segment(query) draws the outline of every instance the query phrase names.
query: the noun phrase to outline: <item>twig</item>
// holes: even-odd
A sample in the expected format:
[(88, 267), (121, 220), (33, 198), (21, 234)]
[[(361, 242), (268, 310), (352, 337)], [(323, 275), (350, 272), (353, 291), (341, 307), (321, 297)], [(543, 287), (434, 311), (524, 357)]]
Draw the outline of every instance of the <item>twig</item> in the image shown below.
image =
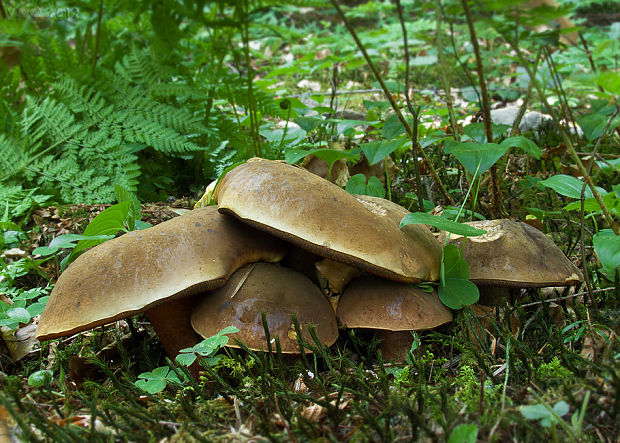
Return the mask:
[[(572, 298), (581, 296), (588, 295), (588, 291), (583, 291), (583, 292), (572, 294), (565, 296), (548, 299), (522, 304), (518, 307), (524, 308), (552, 302), (560, 301)], [(608, 288), (598, 289), (592, 291), (593, 294), (604, 292), (611, 291), (616, 289), (616, 287), (612, 287)]]

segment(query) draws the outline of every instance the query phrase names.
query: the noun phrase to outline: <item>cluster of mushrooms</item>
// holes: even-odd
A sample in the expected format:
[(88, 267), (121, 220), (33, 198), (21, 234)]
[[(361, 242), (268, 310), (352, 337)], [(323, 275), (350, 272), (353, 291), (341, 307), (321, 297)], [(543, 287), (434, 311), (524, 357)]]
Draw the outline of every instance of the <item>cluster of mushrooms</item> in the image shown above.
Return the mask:
[[(332, 183), (301, 168), (271, 160), (253, 159), (225, 174), (212, 194), (217, 206), (199, 208), (145, 230), (131, 232), (90, 249), (69, 266), (56, 283), (38, 325), (37, 338), (44, 340), (71, 335), (145, 311), (169, 356), (174, 357), (181, 348), (187, 348), (231, 325), (241, 330), (233, 337), (256, 351), (268, 349), (262, 319), (263, 312), (272, 338), (277, 337), (283, 353), (299, 353), (297, 334), (291, 317), (295, 314), (304, 338), (309, 341), (311, 324), (322, 344), (329, 346), (338, 338), (338, 327), (401, 331), (431, 329), (452, 320), (452, 312), (441, 303), (436, 292), (426, 293), (411, 284), (439, 280), (443, 233), (439, 239), (424, 225), (409, 225), (400, 230), (399, 223), (408, 210), (381, 198), (352, 195)], [(471, 222), (488, 233), (467, 239), (463, 253), (470, 266), (470, 279), (481, 287), (519, 288), (570, 285), (581, 281), (580, 272), (548, 237), (528, 224), (507, 220)], [(452, 234), (449, 241), (460, 246), (463, 238)], [(383, 338), (389, 342), (391, 335), (386, 332)]]

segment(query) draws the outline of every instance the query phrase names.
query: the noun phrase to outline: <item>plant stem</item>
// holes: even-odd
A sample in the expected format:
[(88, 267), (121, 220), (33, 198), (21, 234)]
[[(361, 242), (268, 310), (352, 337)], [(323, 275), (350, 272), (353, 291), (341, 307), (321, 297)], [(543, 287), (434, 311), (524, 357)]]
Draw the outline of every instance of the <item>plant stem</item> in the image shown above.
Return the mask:
[[(468, 3), (468, 0), (461, 0), (470, 34), (470, 40), (474, 50), (478, 77), (481, 94), (481, 107), (483, 115), (483, 121), (487, 142), (492, 144), (493, 140), (492, 123), (490, 113), (490, 106), (487, 87), (484, 75), (484, 71), (478, 42)], [(496, 218), (500, 217), (503, 211), (503, 197), (499, 186), (496, 167), (494, 165), (490, 167), (492, 201), (491, 208), (492, 215)]]
[[(413, 131), (403, 115), (389, 90), (385, 84), (381, 75), (371, 59), (353, 27), (347, 19), (336, 0), (331, 0), (332, 5), (336, 8), (337, 12), (343, 23), (353, 38), (358, 48), (362, 53), (373, 74), (379, 83), (383, 91), (391, 106), (410, 138), (413, 138)], [(430, 160), (424, 150), (418, 145), (419, 153), (428, 164), (430, 174), (437, 185), (441, 194), (451, 205), (455, 204), (454, 200), (448, 193)]]
[(97, 23), (97, 27), (94, 52), (92, 63), (92, 70), (91, 74), (94, 79), (95, 73), (98, 56), (99, 47), (101, 31), (101, 26), (103, 11), (103, 0), (100, 0), (98, 14)]
[(443, 56), (443, 41), (441, 31), (441, 26), (443, 15), (441, 11), (441, 3), (436, 0), (435, 5), (436, 35), (436, 42), (437, 56), (441, 79), (445, 95), (446, 104), (448, 111), (449, 118), (452, 134), (456, 141), (460, 141), (460, 134), (458, 130), (457, 121), (454, 112), (454, 108), (451, 93), (451, 89), (449, 79), (447, 75), (447, 70), (445, 67)]
[[(410, 66), (408, 45), (407, 32), (403, 16), (402, 6), (400, 0), (396, 0), (396, 5), (403, 35), (404, 52), (406, 69), (405, 72), (405, 96), (408, 109), (413, 117), (413, 135), (411, 138), (414, 165), (414, 169), (416, 184), (417, 205), (420, 212), (424, 212), (424, 205), (423, 207), (424, 196), (418, 160), (416, 152), (421, 149), (417, 140), (420, 107), (414, 109), (409, 96), (409, 80)], [(385, 163), (386, 171), (387, 178), (387, 163)]]

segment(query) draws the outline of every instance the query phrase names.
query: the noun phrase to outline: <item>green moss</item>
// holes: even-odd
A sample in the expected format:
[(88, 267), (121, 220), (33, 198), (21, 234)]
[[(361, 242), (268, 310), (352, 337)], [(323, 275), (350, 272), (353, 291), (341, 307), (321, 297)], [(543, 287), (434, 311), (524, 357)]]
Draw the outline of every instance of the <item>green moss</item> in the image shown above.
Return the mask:
[(541, 364), (535, 371), (535, 377), (537, 381), (549, 384), (557, 384), (564, 383), (570, 378), (574, 377), (574, 373), (568, 369), (562, 366), (558, 357), (554, 357), (550, 362)]

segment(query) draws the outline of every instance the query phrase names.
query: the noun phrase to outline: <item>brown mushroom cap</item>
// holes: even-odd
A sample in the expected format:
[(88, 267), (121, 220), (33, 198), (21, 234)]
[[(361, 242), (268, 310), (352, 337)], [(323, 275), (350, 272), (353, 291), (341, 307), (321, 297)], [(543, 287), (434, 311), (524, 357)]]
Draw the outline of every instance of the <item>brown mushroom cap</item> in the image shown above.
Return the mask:
[(413, 286), (371, 277), (361, 277), (352, 281), (345, 290), (338, 305), (337, 316), (342, 325), (348, 328), (368, 328), (395, 331), (430, 329), (451, 321), (452, 317), (451, 311), (441, 303), (436, 292), (426, 293)]
[(62, 273), (53, 290), (40, 320), (37, 330), (37, 338), (44, 340), (79, 332), (138, 313), (165, 301), (206, 291), (223, 285), (230, 274), (244, 264), (261, 260), (276, 262), (285, 255), (285, 246), (281, 241), (254, 230), (232, 218), (220, 214), (214, 206), (195, 210), (145, 230), (131, 232), (97, 246), (83, 254)]
[(360, 275), (361, 271), (357, 268), (338, 262), (328, 259), (324, 259), (314, 264), (317, 272), (317, 280), (319, 281), (319, 285), (326, 295), (341, 294), (348, 283), (354, 278)]
[[(267, 350), (267, 345), (262, 321), (261, 312), (265, 314), (271, 337), (279, 337), (282, 353), (299, 353), (299, 348), (291, 315), (296, 314), (305, 340), (311, 342), (308, 325), (316, 325), (316, 333), (322, 344), (330, 345), (334, 343), (338, 335), (337, 321), (331, 306), (317, 286), (301, 273), (284, 267), (263, 263), (255, 263), (241, 268), (232, 275), (226, 285), (204, 296), (192, 314), (192, 325), (199, 334), (206, 338), (212, 336), (225, 327), (233, 325), (238, 328), (240, 332), (232, 336), (254, 350)], [(236, 346), (230, 341), (229, 346)]]
[[(488, 231), (484, 235), (467, 238), (464, 251), (464, 257), (469, 264), (470, 280), (479, 285), (507, 286), (524, 288), (531, 287), (564, 286), (578, 283), (582, 278), (581, 272), (570, 262), (557, 245), (542, 232), (527, 224), (507, 219), (467, 222), (467, 224)], [(451, 234), (449, 242), (462, 248), (463, 236)], [(440, 240), (445, 239), (446, 234), (442, 233)]]
[(247, 223), (324, 257), (339, 261), (386, 278), (404, 282), (416, 282), (432, 279), (437, 269), (428, 269), (425, 265), (426, 250), (398, 228), (392, 221), (375, 215), (353, 196), (337, 186), (303, 169), (273, 161), (261, 159), (242, 164), (225, 175), (216, 188), (215, 197), (221, 212), (233, 214)]
[[(428, 277), (425, 281), (434, 281), (439, 280), (441, 256), (442, 256), (442, 246), (425, 224), (410, 224), (400, 229), (414, 240), (420, 252), (417, 259), (428, 272)], [(363, 204), (369, 210), (378, 216), (389, 220), (398, 228), (403, 217), (410, 213), (407, 209), (389, 200), (378, 197), (363, 195), (355, 195), (355, 198)]]

